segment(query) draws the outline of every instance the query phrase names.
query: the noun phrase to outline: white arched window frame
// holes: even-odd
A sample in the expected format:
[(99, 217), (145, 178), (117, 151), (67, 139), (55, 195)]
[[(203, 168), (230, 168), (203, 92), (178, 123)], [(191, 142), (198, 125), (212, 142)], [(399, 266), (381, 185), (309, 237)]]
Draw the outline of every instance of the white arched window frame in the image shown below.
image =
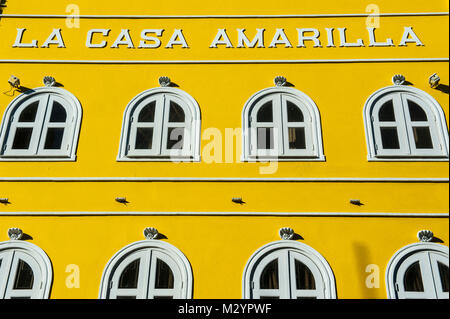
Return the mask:
[[(248, 261), (245, 267), (243, 275), (243, 299), (336, 299), (336, 290), (334, 274), (328, 263), (321, 254), (309, 246), (295, 241), (276, 241), (268, 244), (262, 247), (255, 252)], [(269, 267), (271, 267), (271, 262), (277, 269), (278, 277), (273, 279), (279, 284), (269, 289), (261, 286), (261, 274)], [(309, 284), (296, 277), (297, 270), (307, 272), (310, 280)], [(298, 269), (296, 265), (301, 266), (302, 269)]]
[(51, 261), (42, 249), (35, 245), (27, 242), (12, 240), (5, 242), (0, 242), (0, 299), (47, 299), (49, 298), (52, 281), (52, 268)]
[(77, 147), (82, 115), (81, 105), (75, 96), (66, 90), (54, 87), (43, 87), (30, 90), (16, 97), (8, 106), (4, 114), (0, 131), (0, 160), (9, 161), (76, 161), (76, 151)]
[[(381, 89), (373, 94), (366, 102), (364, 109), (364, 119), (368, 152), (368, 161), (448, 161), (449, 140), (446, 119), (442, 108), (436, 100), (424, 91), (411, 87), (396, 85)], [(386, 110), (382, 118), (380, 110)]]
[[(107, 264), (104, 270), (101, 283), (99, 299), (118, 299), (122, 298), (143, 299), (192, 299), (192, 284), (193, 280), (191, 267), (189, 262), (182, 252), (172, 245), (167, 243), (155, 240), (146, 240), (130, 244), (122, 249), (113, 256)], [(157, 275), (159, 265), (170, 269), (170, 286), (157, 284), (159, 279)], [(130, 269), (130, 267), (135, 267), (135, 273), (134, 283), (128, 286), (119, 284), (125, 270)]]
[[(449, 299), (448, 284), (449, 248), (443, 245), (434, 243), (416, 243), (404, 247), (395, 253), (389, 262), (386, 269), (386, 279), (387, 295), (389, 299)], [(416, 276), (410, 276), (420, 282), (410, 283), (411, 288), (406, 288), (405, 275), (408, 271), (416, 271)], [(446, 267), (446, 279), (443, 275), (444, 267)]]
[[(320, 113), (314, 101), (301, 91), (289, 87), (276, 87), (265, 89), (252, 96), (245, 104), (242, 115), (243, 139), (242, 161), (253, 161), (259, 159), (265, 159), (283, 161), (325, 161), (323, 148)], [(272, 108), (272, 112), (263, 112), (266, 107)], [(264, 115), (259, 118), (259, 114)]]
[[(117, 161), (191, 161), (196, 162), (200, 161), (200, 142), (201, 116), (199, 104), (188, 94), (180, 89), (169, 87), (162, 87), (148, 90), (137, 95), (128, 105), (125, 110), (118, 156)], [(171, 120), (173, 108), (182, 109), (182, 119)], [(140, 114), (151, 106), (152, 113), (145, 119), (140, 119)], [(143, 142), (138, 146), (138, 134)]]

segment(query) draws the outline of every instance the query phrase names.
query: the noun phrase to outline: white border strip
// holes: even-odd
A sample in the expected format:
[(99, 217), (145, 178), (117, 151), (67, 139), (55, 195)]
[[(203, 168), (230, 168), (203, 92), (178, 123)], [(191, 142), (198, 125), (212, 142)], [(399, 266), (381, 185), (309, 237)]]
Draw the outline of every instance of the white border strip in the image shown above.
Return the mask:
[(58, 216), (62, 215), (67, 216), (127, 216), (131, 215), (140, 216), (225, 216), (255, 216), (298, 217), (353, 217), (357, 218), (374, 217), (379, 217), (423, 218), (449, 218), (449, 213), (404, 213), (362, 212), (358, 213), (346, 212), (122, 212), (95, 212), (89, 211), (87, 212), (0, 212), (0, 216)]
[(450, 58), (376, 58), (374, 59), (315, 59), (293, 60), (47, 60), (13, 59), (0, 59), (0, 63), (24, 63), (47, 64), (304, 64), (327, 63), (378, 63), (401, 62), (449, 62)]
[[(288, 18), (337, 18), (360, 17), (366, 18), (372, 15), (367, 13), (351, 13), (349, 14), (302, 14), (258, 15), (80, 15), (76, 18), (85, 19), (253, 19)], [(73, 18), (73, 15), (45, 14), (0, 14), (0, 18), (60, 18)], [(450, 12), (418, 12), (416, 13), (379, 13), (378, 16), (383, 17), (426, 16), (448, 16)]]
[(261, 182), (284, 183), (353, 183), (438, 183), (449, 183), (449, 178), (350, 178), (298, 178), (294, 177), (278, 178), (257, 178), (235, 177), (0, 177), (0, 182), (244, 182)]

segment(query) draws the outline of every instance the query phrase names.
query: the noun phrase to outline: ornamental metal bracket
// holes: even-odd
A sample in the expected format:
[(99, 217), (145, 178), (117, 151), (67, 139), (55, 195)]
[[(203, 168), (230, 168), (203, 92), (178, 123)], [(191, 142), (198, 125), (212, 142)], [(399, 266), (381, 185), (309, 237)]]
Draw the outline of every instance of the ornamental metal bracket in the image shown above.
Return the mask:
[(422, 242), (431, 242), (433, 240), (434, 236), (433, 232), (429, 230), (420, 230), (417, 235), (418, 239)]
[(435, 73), (429, 77), (429, 84), (431, 88), (437, 88), (439, 86), (440, 82), (440, 78), (437, 73)]
[(404, 75), (398, 74), (393, 76), (392, 81), (394, 85), (403, 85), (405, 83), (406, 79)]
[(47, 87), (54, 87), (56, 85), (56, 81), (54, 77), (50, 76), (45, 76), (43, 80), (44, 85)]
[(287, 79), (285, 77), (281, 76), (277, 76), (274, 80), (275, 85), (278, 87), (282, 87), (286, 86), (287, 82)]
[(295, 234), (293, 229), (288, 227), (284, 227), (279, 230), (280, 239), (281, 238), (283, 240), (292, 240)]
[(163, 76), (159, 78), (159, 83), (161, 87), (169, 87), (171, 84), (172, 83), (170, 78), (165, 76)]
[(152, 227), (148, 227), (144, 229), (144, 235), (147, 240), (153, 240), (158, 238), (159, 233), (157, 229)]
[(7, 234), (8, 232), (8, 238), (9, 236), (10, 240), (19, 240), (21, 239), (23, 235), (23, 231), (21, 229), (17, 228), (9, 228)]

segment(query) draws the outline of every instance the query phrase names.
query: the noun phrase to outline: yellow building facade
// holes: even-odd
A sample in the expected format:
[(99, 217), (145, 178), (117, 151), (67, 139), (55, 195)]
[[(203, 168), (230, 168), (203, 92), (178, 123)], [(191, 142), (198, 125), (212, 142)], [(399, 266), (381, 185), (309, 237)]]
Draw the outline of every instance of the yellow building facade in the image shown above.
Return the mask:
[(0, 133), (0, 297), (4, 298), (25, 297), (46, 298), (193, 298), (197, 299), (296, 298), (382, 299), (389, 298), (448, 298), (448, 243), (449, 239), (448, 152), (449, 81), (448, 60), (448, 2), (378, 1), (376, 5), (362, 1), (284, 1), (282, 5), (269, 1), (228, 1), (224, 4), (195, 1), (158, 2), (130, 1), (126, 7), (116, 1), (6, 1), (2, 2), (0, 21), (1, 126)]

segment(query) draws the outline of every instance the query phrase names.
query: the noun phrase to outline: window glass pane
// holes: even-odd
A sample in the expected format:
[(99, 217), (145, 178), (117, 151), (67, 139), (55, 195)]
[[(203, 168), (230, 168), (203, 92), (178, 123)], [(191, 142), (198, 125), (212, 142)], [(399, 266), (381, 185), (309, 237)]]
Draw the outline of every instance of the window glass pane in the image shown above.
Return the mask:
[(59, 103), (55, 101), (53, 104), (52, 111), (50, 119), (50, 122), (58, 122), (62, 123), (66, 122), (67, 115), (66, 112), (65, 108)]
[(143, 110), (139, 113), (138, 122), (154, 122), (155, 115), (156, 101), (153, 101), (141, 109)]
[(169, 122), (181, 122), (181, 123), (185, 122), (185, 114), (181, 106), (172, 101), (170, 101), (169, 120)]
[(153, 128), (137, 128), (136, 136), (135, 149), (152, 149), (153, 132)]
[(314, 290), (316, 289), (315, 280), (313, 275), (310, 269), (305, 265), (299, 261), (295, 259), (295, 268), (296, 284), (297, 290)]
[(273, 122), (273, 106), (272, 101), (265, 103), (259, 110), (257, 114), (257, 122)]
[(393, 100), (391, 100), (383, 104), (379, 111), (379, 121), (386, 122), (395, 122), (395, 116), (394, 109)]
[(426, 121), (428, 120), (427, 116), (425, 112), (419, 105), (412, 101), (408, 100), (408, 104), (411, 121)]
[(39, 101), (36, 101), (31, 104), (22, 111), (19, 117), (19, 121), (17, 122), (34, 122), (36, 117), (37, 111), (39, 105)]
[(47, 134), (44, 149), (61, 149), (61, 146), (64, 133), (64, 128), (49, 128), (47, 132)]
[(155, 284), (155, 288), (158, 289), (173, 289), (174, 287), (174, 276), (172, 271), (168, 265), (164, 262), (159, 259), (157, 259), (156, 273)]
[(298, 106), (293, 103), (288, 101), (287, 104), (287, 110), (288, 118), (288, 122), (304, 122), (304, 117), (302, 112)]
[(449, 267), (439, 262), (438, 261), (438, 265), (441, 282), (443, 292), (449, 292)]
[(275, 259), (275, 260), (271, 262), (266, 266), (262, 272), (260, 279), (260, 289), (279, 289), (278, 272), (278, 259)]
[(420, 266), (419, 262), (416, 262), (410, 266), (406, 271), (403, 279), (404, 283), (405, 291), (422, 292), (424, 291), (424, 289), (421, 272)]
[(167, 149), (183, 149), (183, 144), (184, 144), (183, 140), (184, 136), (184, 128), (168, 128), (167, 145)]
[(274, 129), (272, 128), (258, 128), (257, 131), (257, 148), (260, 149), (265, 150), (270, 149), (274, 149), (274, 137), (273, 133)]
[(32, 289), (33, 287), (34, 280), (34, 276), (33, 272), (31, 268), (27, 263), (22, 260), (19, 260), (17, 268), (15, 280), (13, 289), (21, 290), (25, 289)]
[(129, 264), (123, 271), (120, 276), (118, 286), (118, 288), (122, 289), (132, 289), (137, 288), (138, 284), (139, 270), (140, 263), (140, 259), (137, 259)]
[(413, 127), (414, 137), (415, 142), (417, 150), (418, 149), (433, 149), (433, 145), (431, 137), (430, 130), (428, 127)]
[(303, 128), (290, 128), (288, 129), (289, 137), (289, 148), (292, 149), (306, 149), (305, 130), (305, 128), (301, 127)]
[(12, 149), (19, 149), (24, 150), (29, 148), (29, 146), (33, 130), (33, 128), (22, 128), (18, 127), (16, 130), (14, 139), (12, 147)]
[(379, 129), (381, 130), (381, 136), (383, 148), (386, 149), (400, 149), (400, 147), (397, 130), (396, 128), (388, 127), (383, 127)]

